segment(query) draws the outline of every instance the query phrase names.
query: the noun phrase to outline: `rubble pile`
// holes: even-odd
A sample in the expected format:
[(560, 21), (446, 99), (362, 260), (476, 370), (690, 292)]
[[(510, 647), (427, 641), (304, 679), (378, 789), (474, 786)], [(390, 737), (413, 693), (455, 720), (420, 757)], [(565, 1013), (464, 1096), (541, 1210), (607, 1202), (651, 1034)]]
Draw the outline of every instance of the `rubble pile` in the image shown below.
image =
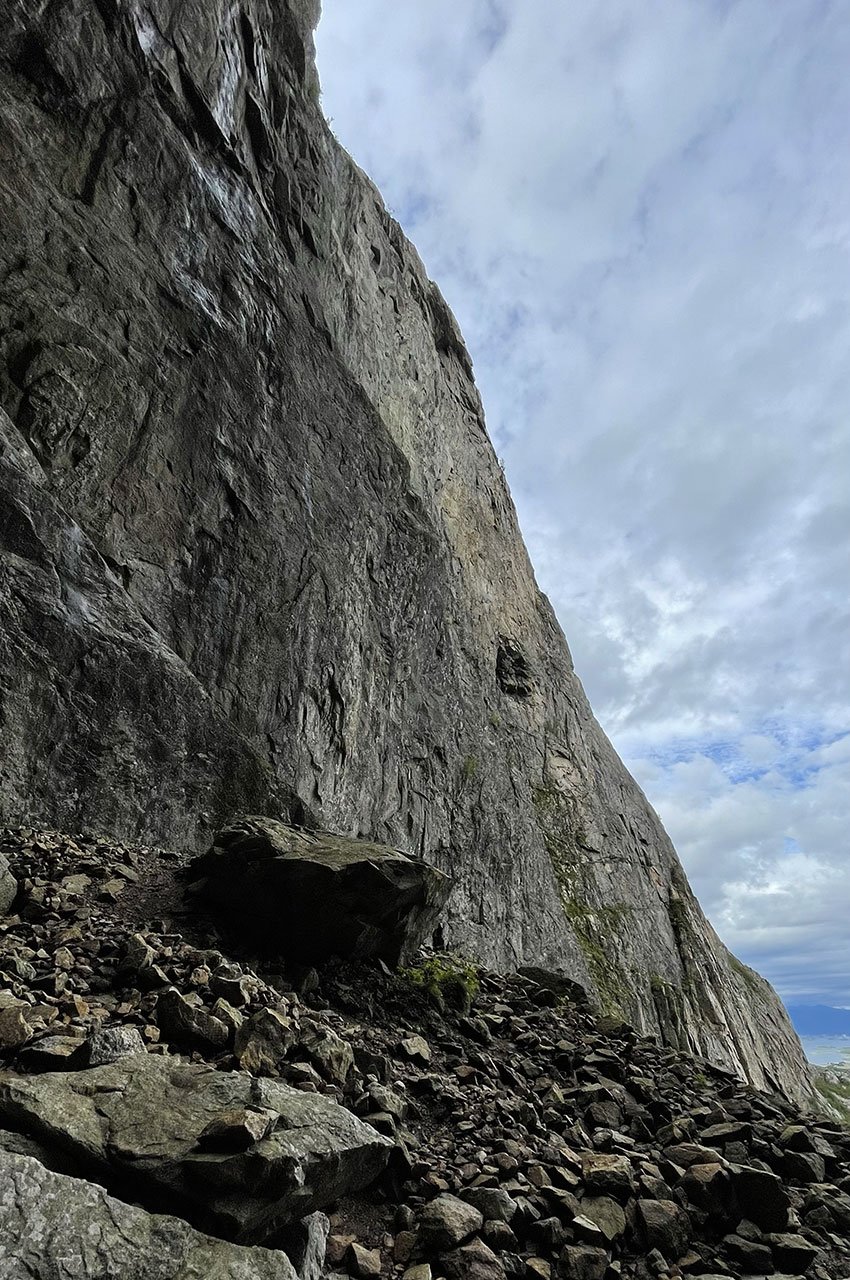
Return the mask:
[[(0, 1154), (20, 1181), (20, 1161), (38, 1162), (15, 1202), (20, 1217), (45, 1175), (87, 1177), (101, 1190), (87, 1196), (84, 1222), (112, 1196), (157, 1215), (165, 1204), (204, 1236), (191, 1249), (235, 1249), (232, 1275), (258, 1245), (292, 1264), (302, 1280), (345, 1275), (361, 1280), (598, 1280), (767, 1275), (833, 1280), (850, 1275), (850, 1130), (801, 1113), (782, 1096), (756, 1092), (725, 1071), (660, 1046), (620, 1020), (597, 1017), (573, 986), (545, 973), (499, 975), (426, 951), (398, 970), (378, 959), (328, 962), (320, 968), (240, 954), (184, 901), (184, 922), (140, 918), (159, 897), (174, 908), (182, 894), (180, 860), (158, 851), (22, 829), (0, 835), (4, 874), (17, 884), (0, 929)], [(188, 1250), (183, 1227), (165, 1232)]]

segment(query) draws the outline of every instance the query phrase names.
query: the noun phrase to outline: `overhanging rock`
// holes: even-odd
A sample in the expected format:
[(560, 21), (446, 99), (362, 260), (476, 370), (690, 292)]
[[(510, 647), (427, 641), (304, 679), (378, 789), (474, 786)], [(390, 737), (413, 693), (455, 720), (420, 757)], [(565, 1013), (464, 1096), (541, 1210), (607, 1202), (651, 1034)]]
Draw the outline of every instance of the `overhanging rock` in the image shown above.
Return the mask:
[(238, 929), (241, 920), (249, 924), (252, 941), (300, 961), (317, 962), (334, 956), (380, 957), (392, 963), (412, 952), (435, 927), (451, 890), (451, 879), (436, 869), (387, 846), (323, 832), (306, 832), (270, 818), (246, 816), (219, 833), (211, 850), (193, 863), (194, 871), (205, 877), (204, 896), (228, 913), (228, 922)]

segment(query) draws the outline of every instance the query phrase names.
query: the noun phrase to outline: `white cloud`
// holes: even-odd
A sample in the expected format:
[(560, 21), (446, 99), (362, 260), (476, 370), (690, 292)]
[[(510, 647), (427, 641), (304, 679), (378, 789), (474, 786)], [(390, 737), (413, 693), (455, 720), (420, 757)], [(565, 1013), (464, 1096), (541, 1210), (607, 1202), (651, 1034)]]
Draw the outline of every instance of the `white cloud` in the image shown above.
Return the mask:
[(552, 599), (595, 710), (666, 822), (701, 898), (723, 936), (791, 996), (802, 988), (850, 1005), (850, 876), (845, 869), (850, 808), (847, 755), (835, 739), (850, 728), (847, 479), (850, 474), (850, 172), (843, 160), (850, 103), (850, 18), (845, 5), (814, 0), (651, 0), (510, 5), (499, 0), (433, 0), (426, 6), (390, 5), (374, 0), (326, 0), (318, 44), (326, 107), (343, 142), (376, 180), (458, 315), (472, 354), (497, 452), (503, 457), (539, 580)]

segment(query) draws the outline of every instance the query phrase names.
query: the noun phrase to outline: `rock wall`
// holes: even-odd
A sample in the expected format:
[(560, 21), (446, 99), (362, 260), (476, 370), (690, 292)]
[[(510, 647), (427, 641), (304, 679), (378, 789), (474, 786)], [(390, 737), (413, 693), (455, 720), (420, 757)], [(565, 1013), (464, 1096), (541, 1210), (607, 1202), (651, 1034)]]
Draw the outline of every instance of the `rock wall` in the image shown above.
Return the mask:
[(797, 1095), (807, 1087), (805, 1058), (770, 986), (729, 956), (701, 914), (659, 820), (594, 721), (551, 607), (536, 585), (455, 320), (375, 189), (333, 138), (320, 112), (311, 33), (317, 14), (311, 0), (11, 0), (0, 35), (0, 466), (0, 606), (6, 646), (0, 679), (2, 816), (198, 848), (232, 811), (268, 812), (391, 843), (451, 873), (457, 885), (442, 928), (444, 942), (502, 968), (532, 962), (568, 972), (647, 1031)]

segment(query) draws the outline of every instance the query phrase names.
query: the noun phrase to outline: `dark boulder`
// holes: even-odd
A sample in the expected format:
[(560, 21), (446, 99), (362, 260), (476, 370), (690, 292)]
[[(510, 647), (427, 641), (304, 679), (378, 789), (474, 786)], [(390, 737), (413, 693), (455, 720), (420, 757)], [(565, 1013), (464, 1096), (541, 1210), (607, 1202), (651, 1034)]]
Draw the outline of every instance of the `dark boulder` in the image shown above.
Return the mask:
[(233, 927), (245, 922), (253, 943), (302, 961), (317, 962), (333, 956), (379, 957), (394, 963), (414, 949), (434, 929), (451, 890), (451, 879), (439, 871), (390, 847), (334, 834), (297, 829), (270, 818), (246, 816), (219, 833), (212, 849), (192, 864), (197, 875), (204, 877), (203, 895), (226, 912)]

